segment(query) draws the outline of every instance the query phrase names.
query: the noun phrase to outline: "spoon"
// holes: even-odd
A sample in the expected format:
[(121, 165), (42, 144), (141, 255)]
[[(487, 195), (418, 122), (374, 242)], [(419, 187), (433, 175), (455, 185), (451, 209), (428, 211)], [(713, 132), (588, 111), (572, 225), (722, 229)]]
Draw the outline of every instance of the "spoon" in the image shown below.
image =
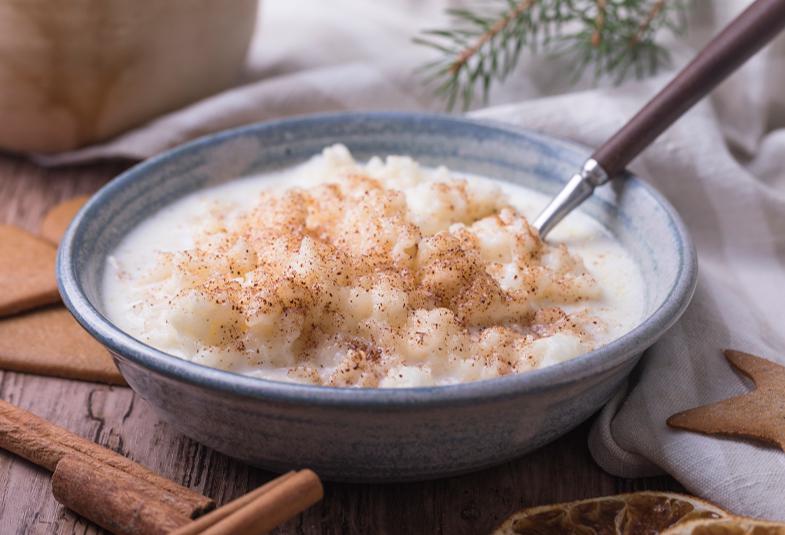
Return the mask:
[(586, 160), (581, 168), (536, 219), (534, 225), (543, 240), (550, 230), (570, 212), (591, 196), (595, 188), (622, 174), (625, 167), (666, 129), (728, 76), (778, 34), (785, 26), (785, 0), (756, 0), (721, 32), (664, 88), (647, 103), (635, 116)]

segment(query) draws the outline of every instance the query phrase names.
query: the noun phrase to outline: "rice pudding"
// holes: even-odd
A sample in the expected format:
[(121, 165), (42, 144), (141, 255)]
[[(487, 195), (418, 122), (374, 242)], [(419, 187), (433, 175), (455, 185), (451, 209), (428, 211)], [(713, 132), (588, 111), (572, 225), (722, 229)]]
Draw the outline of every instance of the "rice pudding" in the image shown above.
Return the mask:
[(404, 155), (357, 163), (346, 148), (337, 144), (301, 166), (275, 173), (244, 178), (191, 194), (158, 212), (129, 233), (108, 259), (103, 282), (103, 300), (109, 318), (130, 335), (169, 354), (209, 366), (269, 379), (348, 387), (409, 387), (461, 383), (528, 371), (576, 357), (619, 337), (643, 320), (644, 296), (641, 273), (631, 257), (600, 224), (579, 211), (570, 215), (552, 232), (548, 243), (541, 241), (528, 222), (549, 200), (542, 195), (518, 185), (450, 172), (447, 168), (426, 169)]

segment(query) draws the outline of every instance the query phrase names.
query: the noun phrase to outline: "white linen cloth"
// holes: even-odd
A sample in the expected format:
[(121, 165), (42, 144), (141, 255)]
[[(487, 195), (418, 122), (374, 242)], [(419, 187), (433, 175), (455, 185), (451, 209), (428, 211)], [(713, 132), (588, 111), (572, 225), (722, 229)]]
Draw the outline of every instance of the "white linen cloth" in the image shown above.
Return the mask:
[[(785, 452), (750, 442), (710, 437), (669, 429), (664, 421), (675, 412), (746, 392), (751, 386), (725, 362), (720, 350), (729, 347), (751, 352), (785, 364), (785, 332), (781, 323), (785, 296), (785, 39), (780, 38), (681, 120), (631, 165), (631, 169), (656, 186), (674, 205), (687, 224), (699, 252), (700, 280), (695, 298), (682, 320), (649, 351), (628, 385), (596, 418), (589, 444), (596, 461), (609, 473), (632, 478), (667, 471), (694, 493), (742, 514), (785, 521)], [(441, 105), (411, 72), (432, 53), (410, 42), (419, 29), (442, 25), (445, 0), (369, 2), (361, 0), (266, 0), (261, 9), (257, 36), (251, 48), (246, 75), (237, 87), (165, 116), (106, 143), (70, 153), (36, 158), (43, 163), (56, 164), (114, 156), (144, 158), (200, 134), (255, 121), (316, 111), (368, 109), (441, 110)], [(473, 116), (496, 119), (595, 146), (615, 131), (665, 83), (672, 73), (615, 88), (586, 82), (569, 86), (570, 64), (560, 59), (524, 56), (514, 77), (491, 94), (490, 107), (475, 112)], [(693, 2), (687, 37), (673, 41), (676, 68), (746, 5), (747, 1)]]

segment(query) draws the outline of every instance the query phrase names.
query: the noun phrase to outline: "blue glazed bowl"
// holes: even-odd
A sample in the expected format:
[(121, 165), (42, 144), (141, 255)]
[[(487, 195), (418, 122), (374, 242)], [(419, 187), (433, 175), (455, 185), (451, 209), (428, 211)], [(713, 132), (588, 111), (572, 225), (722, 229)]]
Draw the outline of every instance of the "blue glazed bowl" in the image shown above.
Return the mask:
[(375, 155), (408, 154), (428, 165), (445, 164), (452, 169), (518, 183), (553, 195), (589, 154), (583, 147), (508, 126), (437, 115), (385, 113), (353, 113), (304, 117), (254, 125), (205, 137), (135, 166), (102, 188), (78, 214), (61, 243), (58, 259), (58, 279), (64, 302), (79, 322), (113, 353), (117, 366), (130, 385), (179, 431), (217, 450), (250, 463), (276, 471), (308, 466), (327, 479), (350, 481), (396, 481), (426, 479), (458, 474), (506, 461), (555, 439), (589, 417), (610, 398), (643, 354), (682, 314), (694, 291), (697, 275), (696, 254), (676, 211), (654, 190), (634, 177), (601, 189), (583, 208), (615, 234), (640, 264), (646, 284), (646, 320), (626, 335), (593, 352), (553, 366), (523, 374), (452, 386), (399, 389), (350, 389), (293, 384), (247, 377), (191, 363), (154, 349), (116, 328), (103, 312), (101, 283), (106, 257), (129, 230), (161, 208), (195, 190), (247, 175), (299, 164), (332, 143), (344, 143), (359, 160)]

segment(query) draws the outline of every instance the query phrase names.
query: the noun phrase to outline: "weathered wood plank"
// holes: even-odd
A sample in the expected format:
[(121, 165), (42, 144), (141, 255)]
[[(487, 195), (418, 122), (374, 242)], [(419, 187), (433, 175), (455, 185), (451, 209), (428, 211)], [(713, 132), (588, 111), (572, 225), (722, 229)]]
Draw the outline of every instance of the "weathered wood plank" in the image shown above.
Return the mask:
[[(440, 534), (465, 534), (486, 533), (510, 513), (522, 507), (647, 488), (656, 489), (680, 489), (671, 478), (624, 480), (604, 474), (591, 460), (586, 446), (587, 424), (554, 443), (513, 462), (478, 473), (439, 481), (394, 485), (326, 484), (325, 500), (275, 532), (298, 535), (364, 533), (387, 534), (407, 533)], [(0, 371), (0, 397), (123, 454), (180, 483), (197, 489), (223, 503), (252, 489), (274, 477), (271, 473), (244, 465), (181, 436), (157, 418), (151, 407), (128, 388), (124, 388)], [(126, 166), (121, 162), (53, 170), (43, 169), (19, 158), (0, 155), (0, 222), (14, 223), (35, 232), (46, 209), (60, 200), (93, 191)], [(49, 473), (0, 450), (0, 534), (99, 534), (100, 530), (59, 506), (50, 493)]]

